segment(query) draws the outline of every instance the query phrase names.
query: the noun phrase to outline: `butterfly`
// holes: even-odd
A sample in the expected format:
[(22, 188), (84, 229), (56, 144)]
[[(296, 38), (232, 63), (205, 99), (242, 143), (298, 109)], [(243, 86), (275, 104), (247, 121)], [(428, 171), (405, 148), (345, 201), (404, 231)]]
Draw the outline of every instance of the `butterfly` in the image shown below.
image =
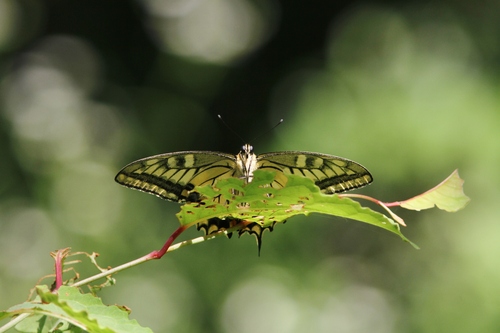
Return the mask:
[(122, 185), (156, 195), (164, 199), (181, 203), (200, 201), (200, 196), (196, 191), (197, 187), (206, 185), (215, 186), (218, 180), (234, 177), (244, 179), (247, 184), (253, 180), (253, 172), (258, 169), (276, 172), (275, 180), (269, 185), (274, 188), (282, 188), (287, 179), (282, 175), (297, 175), (312, 179), (324, 194), (340, 193), (367, 185), (373, 181), (373, 177), (368, 170), (358, 163), (341, 157), (318, 153), (295, 151), (287, 151), (266, 153), (259, 155), (254, 154), (252, 145), (246, 144), (241, 152), (235, 155), (220, 152), (204, 151), (187, 151), (162, 154), (144, 158), (133, 162), (125, 166), (114, 179)]
[[(368, 170), (358, 163), (341, 157), (319, 153), (298, 151), (286, 151), (266, 153), (258, 155), (254, 154), (252, 145), (245, 144), (237, 155), (219, 152), (205, 151), (186, 151), (162, 154), (144, 158), (133, 162), (125, 166), (115, 177), (116, 182), (127, 187), (150, 193), (164, 199), (181, 203), (193, 203), (201, 201), (201, 195), (196, 191), (197, 187), (208, 185), (214, 187), (219, 180), (233, 177), (242, 179), (247, 183), (252, 182), (254, 170), (264, 170), (273, 171), (276, 176), (270, 186), (277, 189), (282, 188), (287, 180), (286, 175), (297, 175), (312, 179), (324, 194), (331, 194), (340, 193), (368, 185), (373, 181), (373, 177)], [(224, 219), (217, 218), (198, 224), (198, 230), (203, 229), (208, 234), (227, 228), (230, 223)], [(260, 249), (260, 238), (264, 228), (251, 224), (240, 230), (240, 234), (246, 232), (256, 234)]]

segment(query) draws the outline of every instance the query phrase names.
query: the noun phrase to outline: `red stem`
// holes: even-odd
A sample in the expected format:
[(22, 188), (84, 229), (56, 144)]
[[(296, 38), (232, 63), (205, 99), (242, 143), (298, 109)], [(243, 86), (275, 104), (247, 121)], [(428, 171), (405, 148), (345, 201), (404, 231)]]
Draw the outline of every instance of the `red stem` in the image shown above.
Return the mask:
[(402, 202), (400, 201), (394, 201), (396, 202), (388, 203), (384, 203), (385, 206), (390, 207), (401, 206)]
[(55, 278), (56, 278), (55, 282), (55, 286), (53, 290), (54, 291), (56, 291), (62, 286), (63, 282), (63, 270), (62, 265), (63, 267), (63, 261), (65, 257), (64, 252), (66, 251), (64, 250), (59, 250), (56, 252), (55, 259)]
[(175, 230), (167, 240), (163, 246), (160, 250), (156, 250), (152, 252), (147, 255), (148, 259), (159, 259), (163, 257), (163, 255), (165, 255), (169, 248), (177, 237), (188, 228), (184, 225)]

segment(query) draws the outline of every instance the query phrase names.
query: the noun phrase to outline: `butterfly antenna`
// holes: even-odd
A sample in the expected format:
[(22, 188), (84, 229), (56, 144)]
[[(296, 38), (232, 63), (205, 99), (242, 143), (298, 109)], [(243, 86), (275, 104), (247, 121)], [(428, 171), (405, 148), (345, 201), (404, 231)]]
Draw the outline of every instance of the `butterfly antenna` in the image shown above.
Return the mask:
[[(234, 134), (244, 143), (246, 143), (240, 135), (235, 131), (225, 122), (220, 114), (217, 115), (221, 122)], [(280, 119), (278, 123), (277, 123), (271, 128), (265, 132), (260, 134), (249, 141), (251, 142), (264, 135), (267, 134), (273, 130), (282, 123), (283, 123), (284, 119)]]
[(225, 122), (220, 114), (217, 115), (220, 120), (230, 131), (244, 143), (246, 143), (244, 139), (243, 141), (243, 138)]
[(258, 138), (269, 133), (270, 132), (283, 123), (284, 119), (280, 119), (278, 123), (277, 123), (271, 128), (264, 132), (253, 138), (250, 142), (252, 142)]

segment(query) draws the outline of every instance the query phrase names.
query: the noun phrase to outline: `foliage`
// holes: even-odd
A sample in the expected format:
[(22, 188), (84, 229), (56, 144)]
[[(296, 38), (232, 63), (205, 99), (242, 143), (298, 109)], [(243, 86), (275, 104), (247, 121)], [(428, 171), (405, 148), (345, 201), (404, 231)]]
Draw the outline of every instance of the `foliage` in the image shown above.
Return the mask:
[[(254, 174), (254, 180), (245, 186), (243, 180), (234, 178), (219, 181), (215, 189), (209, 186), (198, 189), (207, 198), (200, 204), (196, 203), (183, 205), (177, 216), (182, 225), (190, 225), (214, 218), (233, 218), (249, 222), (255, 222), (266, 228), (276, 222), (282, 222), (298, 214), (308, 215), (312, 213), (318, 213), (347, 218), (371, 224), (395, 233), (405, 241), (409, 241), (400, 231), (398, 224), (386, 216), (365, 207), (345, 196), (323, 194), (310, 178), (291, 175), (287, 176), (288, 181), (285, 187), (280, 189), (274, 189), (266, 186), (273, 181), (274, 176), (272, 172), (257, 170)], [(237, 194), (232, 193), (236, 190)]]
[[(245, 186), (242, 179), (231, 178), (219, 181), (216, 187), (205, 186), (198, 190), (206, 197), (201, 203), (194, 203), (183, 205), (177, 216), (181, 225), (189, 226), (213, 218), (232, 218), (249, 222), (255, 222), (264, 227), (270, 226), (277, 222), (283, 222), (295, 215), (317, 213), (346, 218), (370, 224), (384, 229), (394, 233), (414, 246), (401, 232), (399, 225), (405, 225), (402, 219), (389, 210), (388, 206), (399, 206), (412, 210), (418, 210), (431, 208), (435, 205), (439, 208), (453, 213), (463, 208), (469, 201), (462, 188), (463, 183), (456, 170), (446, 179), (434, 188), (422, 194), (401, 202), (387, 203), (366, 196), (353, 194), (328, 195), (321, 193), (318, 187), (308, 178), (292, 175), (287, 176), (288, 181), (283, 189), (274, 189), (267, 186), (273, 179), (273, 172), (258, 170), (254, 174), (254, 180)], [(375, 202), (387, 210), (396, 221), (380, 213), (362, 206), (349, 197), (363, 198)]]
[[(440, 184), (427, 192), (403, 202), (386, 203), (361, 195), (323, 195), (310, 179), (296, 176), (289, 176), (285, 188), (275, 189), (266, 186), (272, 182), (274, 176), (272, 172), (257, 170), (254, 175), (254, 180), (245, 186), (242, 180), (233, 178), (219, 182), (216, 187), (205, 187), (198, 189), (206, 198), (200, 203), (183, 205), (177, 216), (181, 224), (181, 232), (188, 226), (213, 218), (234, 218), (238, 220), (253, 223), (266, 227), (300, 214), (318, 213), (347, 218), (371, 224), (394, 233), (413, 245), (400, 231), (400, 225), (405, 223), (389, 210), (389, 206), (399, 206), (415, 210), (426, 209), (435, 206), (450, 211), (455, 211), (464, 207), (470, 201), (464, 194), (462, 188), (463, 182), (456, 171)], [(127, 309), (114, 306), (106, 306), (94, 294), (83, 294), (76, 286), (88, 283), (104, 276), (108, 278), (111, 274), (154, 258), (147, 256), (111, 270), (99, 268), (95, 260), (96, 255), (89, 255), (92, 262), (102, 273), (75, 284), (73, 280), (67, 281), (74, 286), (63, 286), (62, 276), (64, 259), (69, 255), (69, 250), (60, 250), (54, 257), (56, 261), (56, 277), (55, 292), (50, 291), (47, 286), (36, 286), (37, 297), (33, 300), (22, 303), (0, 313), (0, 319), (16, 316), (18, 317), (0, 329), (1, 333), (13, 326), (20, 332), (80, 332), (84, 331), (101, 333), (128, 332), (153, 332), (149, 329), (141, 327), (135, 320), (129, 320)], [(389, 217), (362, 206), (348, 196), (367, 199), (375, 202), (384, 207), (399, 224)], [(164, 251), (170, 247), (171, 236)], [(219, 235), (228, 231), (221, 229)], [(94, 286), (90, 290), (97, 290)]]
[(8, 316), (13, 316), (23, 314), (32, 315), (15, 326), (19, 332), (79, 332), (114, 333), (118, 332), (143, 333), (152, 332), (150, 329), (141, 327), (136, 321), (128, 318), (129, 313), (124, 308), (120, 308), (116, 306), (105, 306), (100, 299), (90, 294), (83, 294), (75, 287), (62, 286), (56, 293), (52, 293), (47, 286), (37, 286), (36, 289), (38, 296), (34, 301), (23, 303), (12, 307), (6, 311), (0, 313), (0, 320)]

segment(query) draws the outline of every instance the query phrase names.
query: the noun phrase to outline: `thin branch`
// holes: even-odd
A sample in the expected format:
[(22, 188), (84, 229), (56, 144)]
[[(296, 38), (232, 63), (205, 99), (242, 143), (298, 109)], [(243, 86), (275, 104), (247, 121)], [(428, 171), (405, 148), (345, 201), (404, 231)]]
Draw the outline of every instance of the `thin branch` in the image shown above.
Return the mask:
[[(157, 251), (154, 251), (144, 256), (134, 260), (113, 268), (80, 281), (76, 282), (71, 286), (79, 287), (114, 274), (116, 273), (150, 260), (158, 259), (151, 254), (161, 252), (161, 250)], [(192, 239), (180, 242), (175, 244), (168, 247), (167, 253), (172, 252), (186, 246), (198, 244), (203, 242), (209, 240), (219, 237), (238, 230), (242, 228), (242, 225), (238, 225), (236, 226), (213, 234), (202, 236)]]
[(389, 206), (399, 206), (395, 203), (389, 203), (387, 204), (379, 200), (372, 197), (360, 194), (342, 194), (338, 196), (341, 197), (352, 197), (356, 198), (363, 199), (373, 202), (378, 205), (385, 209), (395, 221), (401, 225), (406, 227), (404, 220), (389, 209)]
[(5, 332), (19, 323), (26, 318), (32, 314), (28, 313), (23, 313), (14, 318), (6, 324), (4, 326), (0, 327), (0, 333), (1, 333)]

